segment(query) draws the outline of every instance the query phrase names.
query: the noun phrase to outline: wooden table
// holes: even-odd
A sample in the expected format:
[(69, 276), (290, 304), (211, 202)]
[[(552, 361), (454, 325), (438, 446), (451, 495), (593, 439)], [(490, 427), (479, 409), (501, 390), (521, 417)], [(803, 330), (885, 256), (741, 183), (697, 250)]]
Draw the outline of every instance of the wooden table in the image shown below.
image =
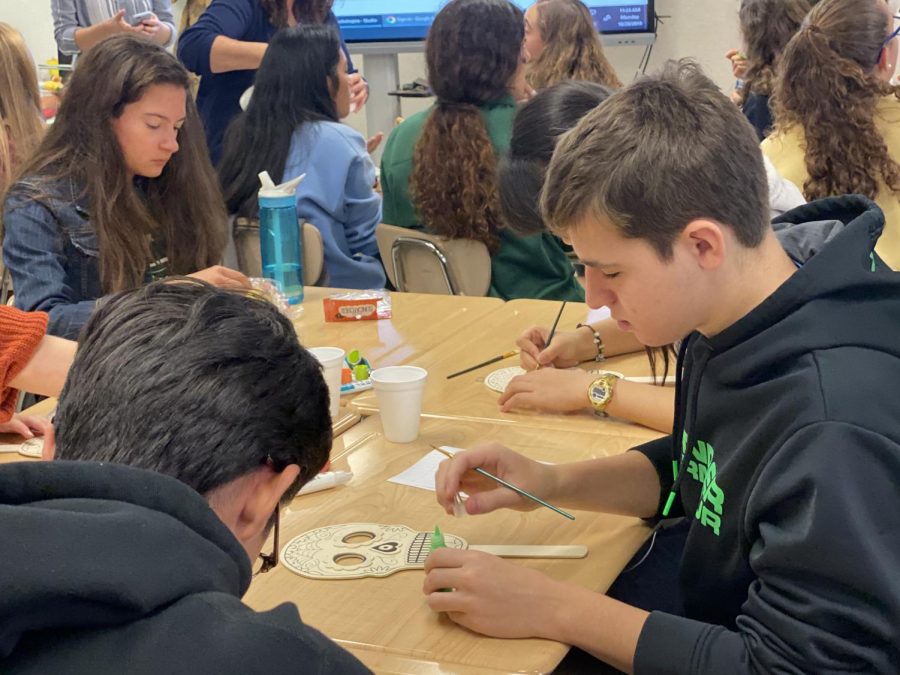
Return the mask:
[[(351, 323), (324, 323), (321, 300), (336, 289), (307, 288), (304, 312), (293, 321), (306, 346), (333, 346), (360, 350), (375, 367), (411, 363), (429, 369), (420, 439), (412, 444), (392, 444), (382, 438), (380, 418), (374, 415), (336, 437), (332, 454), (333, 469), (353, 470), (355, 478), (348, 486), (296, 498), (283, 512), (281, 537), (285, 545), (298, 534), (320, 526), (350, 522), (400, 523), (427, 532), (436, 525), (475, 544), (585, 544), (590, 550), (585, 560), (533, 560), (517, 562), (591, 589), (605, 591), (650, 532), (640, 520), (578, 511), (573, 523), (546, 509), (523, 513), (508, 511), (457, 520), (447, 516), (436, 504), (434, 493), (385, 482), (426, 455), (430, 443), (467, 447), (484, 440), (498, 440), (534, 458), (558, 463), (623, 452), (642, 440), (659, 436), (655, 431), (590, 415), (502, 414), (496, 404), (497, 394), (484, 387), (483, 377), (494, 369), (518, 363), (511, 359), (447, 382), (449, 373), (512, 348), (516, 337), (531, 324), (551, 325), (560, 304), (546, 301), (515, 301), (505, 304), (497, 299), (392, 293), (394, 319)], [(267, 609), (285, 601), (297, 602), (305, 621), (326, 633), (378, 673), (453, 673), (549, 672), (566, 654), (567, 646), (547, 640), (499, 640), (476, 635), (429, 611), (421, 591), (423, 571), (407, 571), (382, 579), (323, 581), (305, 579), (281, 566), (255, 579), (244, 601), (256, 609)], [(648, 366), (643, 355), (632, 355), (603, 364), (628, 375), (646, 375)], [(569, 330), (586, 315), (586, 306), (572, 302), (564, 313), (559, 329)], [(48, 414), (56, 403), (50, 399), (27, 411), (31, 414)], [(364, 393), (353, 407), (372, 414), (374, 407), (366, 408)], [(15, 454), (0, 456), (0, 462), (27, 459)]]
[(500, 298), (401, 293), (391, 292), (393, 318), (374, 321), (339, 322), (328, 323), (324, 321), (322, 298), (343, 291), (339, 289), (315, 287), (306, 287), (303, 311), (293, 322), (302, 343), (305, 347), (334, 346), (349, 351), (357, 348), (369, 361), (373, 368), (414, 362), (425, 352), (456, 338), (460, 334), (471, 334), (473, 326), (504, 306)]
[[(404, 363), (425, 368), (429, 374), (423, 401), (422, 413), (426, 416), (488, 421), (511, 425), (525, 424), (539, 429), (588, 431), (601, 434), (630, 437), (639, 440), (649, 440), (660, 436), (658, 432), (624, 421), (598, 417), (589, 411), (571, 414), (554, 414), (523, 410), (506, 413), (501, 412), (497, 402), (499, 394), (484, 385), (484, 378), (495, 369), (519, 365), (519, 357), (513, 357), (450, 380), (446, 380), (447, 375), (515, 348), (515, 339), (531, 325), (552, 325), (561, 303), (539, 300), (518, 300), (509, 302), (479, 320), (471, 329)], [(590, 364), (583, 367), (602, 368), (621, 372), (629, 376), (645, 376), (650, 374), (649, 363), (644, 353), (636, 353), (609, 359), (601, 364)], [(582, 303), (568, 303), (560, 321), (559, 330), (571, 330), (586, 317), (587, 307)], [(353, 399), (349, 405), (364, 415), (374, 414), (379, 410), (374, 392), (364, 392)]]
[[(391, 444), (382, 437), (380, 419), (374, 415), (338, 438), (332, 458), (335, 469), (352, 469), (355, 477), (348, 486), (296, 498), (282, 513), (281, 536), (283, 544), (305, 531), (326, 525), (356, 522), (398, 523), (426, 532), (436, 525), (475, 544), (585, 544), (590, 551), (586, 560), (539, 560), (517, 561), (562, 579), (604, 592), (647, 536), (649, 529), (637, 519), (575, 511), (578, 520), (571, 522), (544, 508), (527, 513), (508, 511), (457, 520), (444, 514), (432, 492), (385, 482), (389, 478), (408, 468), (429, 451), (428, 443), (465, 446), (484, 439), (499, 439), (534, 459), (563, 462), (623, 452), (632, 445), (632, 439), (572, 431), (538, 435), (531, 427), (465, 420), (423, 419), (420, 439), (411, 444)], [(566, 654), (567, 646), (547, 640), (500, 640), (473, 634), (429, 610), (421, 591), (424, 572), (413, 569), (380, 579), (318, 580), (303, 578), (282, 565), (254, 580), (244, 601), (260, 611), (290, 600), (298, 605), (304, 620), (344, 646), (376, 672), (405, 673), (448, 673), (549, 672)]]

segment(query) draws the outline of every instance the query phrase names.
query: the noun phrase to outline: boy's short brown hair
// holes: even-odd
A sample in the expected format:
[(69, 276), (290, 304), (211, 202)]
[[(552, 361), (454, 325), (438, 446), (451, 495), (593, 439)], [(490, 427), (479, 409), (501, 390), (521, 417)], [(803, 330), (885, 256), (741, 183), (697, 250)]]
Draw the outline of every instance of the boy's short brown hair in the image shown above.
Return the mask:
[(583, 118), (557, 145), (549, 166), (541, 200), (544, 221), (559, 234), (590, 216), (610, 219), (624, 237), (647, 239), (664, 261), (671, 258), (673, 241), (690, 221), (705, 217), (731, 227), (740, 243), (751, 249), (762, 242), (769, 223), (768, 182), (755, 131), (738, 109), (691, 60), (668, 61), (657, 74), (644, 78), (618, 92)]

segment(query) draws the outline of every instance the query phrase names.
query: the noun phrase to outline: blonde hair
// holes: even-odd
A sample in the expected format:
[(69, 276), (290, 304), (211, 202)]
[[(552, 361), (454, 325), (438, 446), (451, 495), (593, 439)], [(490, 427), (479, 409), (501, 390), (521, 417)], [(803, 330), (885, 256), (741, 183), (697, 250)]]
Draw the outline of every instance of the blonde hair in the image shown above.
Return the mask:
[(18, 166), (37, 146), (43, 135), (44, 127), (40, 107), (40, 98), (35, 67), (22, 35), (10, 25), (0, 22), (0, 200), (5, 193)]
[[(196, 23), (197, 21), (210, 5), (213, 0), (182, 0), (182, 4), (186, 5), (182, 10), (182, 17), (180, 31), (183, 32)], [(173, 0), (173, 4), (179, 2), (179, 0)]]
[(538, 0), (536, 7), (538, 17), (537, 28), (545, 45), (541, 54), (528, 65), (527, 79), (530, 85), (538, 91), (567, 79), (593, 82), (617, 89), (623, 85), (614, 69), (605, 56), (600, 38), (587, 7), (578, 0)]

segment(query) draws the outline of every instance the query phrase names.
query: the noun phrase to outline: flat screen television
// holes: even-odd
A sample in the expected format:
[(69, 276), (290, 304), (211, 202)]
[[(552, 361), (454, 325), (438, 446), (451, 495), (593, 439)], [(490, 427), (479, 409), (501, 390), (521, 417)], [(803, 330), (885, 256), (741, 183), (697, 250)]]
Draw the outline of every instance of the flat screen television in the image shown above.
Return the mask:
[[(335, 0), (333, 8), (346, 43), (410, 43), (424, 40), (431, 22), (445, 0)], [(588, 7), (598, 30), (603, 34), (605, 42), (628, 44), (644, 42), (637, 37), (651, 35), (654, 31), (654, 0), (636, 0), (629, 2), (622, 0), (583, 0)], [(525, 10), (534, 0), (511, 0)]]

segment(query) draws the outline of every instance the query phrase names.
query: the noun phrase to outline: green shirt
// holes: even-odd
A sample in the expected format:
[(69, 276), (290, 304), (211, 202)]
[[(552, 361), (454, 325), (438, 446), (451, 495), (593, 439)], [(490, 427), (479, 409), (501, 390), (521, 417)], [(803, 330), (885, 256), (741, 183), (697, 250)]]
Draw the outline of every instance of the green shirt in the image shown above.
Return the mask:
[[(558, 239), (549, 233), (521, 237), (505, 228), (500, 230), (500, 249), (492, 258), (492, 271), (489, 295), (505, 299), (528, 298), (579, 301), (584, 301), (584, 291), (574, 276), (573, 269)], [(383, 222), (391, 225), (416, 229), (423, 229), (407, 191), (413, 166), (414, 149), (431, 108), (406, 118), (391, 134), (383, 152), (381, 167), (381, 181), (383, 192)], [(508, 151), (516, 109), (515, 102), (511, 96), (485, 105), (480, 110), (495, 152), (500, 155)]]

